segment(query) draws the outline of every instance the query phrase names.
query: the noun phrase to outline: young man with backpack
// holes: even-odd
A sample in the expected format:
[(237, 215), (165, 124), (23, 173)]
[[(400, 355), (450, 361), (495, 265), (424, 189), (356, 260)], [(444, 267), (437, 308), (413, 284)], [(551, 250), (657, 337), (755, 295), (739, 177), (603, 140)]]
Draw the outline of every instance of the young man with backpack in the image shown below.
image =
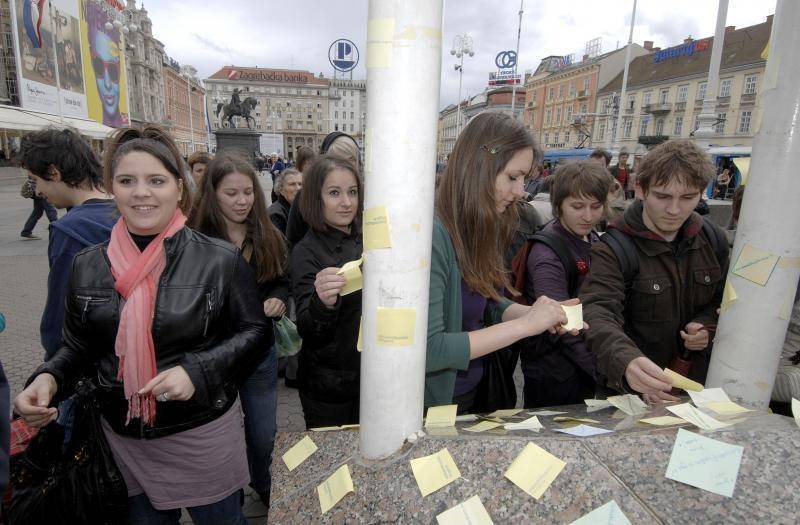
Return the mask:
[(31, 178), (35, 181), (37, 192), (58, 208), (67, 208), (69, 213), (51, 224), (48, 251), (50, 270), (47, 286), (47, 298), (40, 326), (41, 342), (45, 350), (46, 361), (62, 346), (62, 328), (68, 281), (74, 257), (81, 249), (108, 240), (113, 226), (118, 217), (115, 201), (102, 188), (102, 170), (99, 160), (85, 140), (76, 132), (70, 129), (61, 130), (50, 128), (29, 133), (22, 138), (19, 156), (22, 167), (29, 170)]
[(643, 158), (636, 182), (636, 200), (592, 248), (592, 266), (580, 294), (584, 311), (584, 319), (592, 328), (586, 332), (586, 341), (597, 359), (598, 371), (608, 387), (617, 391), (641, 393), (648, 402), (677, 400), (671, 394), (671, 381), (664, 371), (664, 367), (675, 368), (701, 383), (705, 380), (728, 264), (728, 246), (721, 230), (693, 211), (715, 170), (708, 156), (693, 140), (674, 140), (658, 145)]
[[(551, 204), (554, 217), (541, 231), (529, 237), (512, 263), (515, 287), (522, 292), (522, 301), (530, 305), (542, 295), (560, 301), (576, 297), (591, 264), (590, 249), (599, 238), (594, 226), (603, 219), (607, 205), (607, 196), (614, 181), (602, 165), (590, 160), (561, 165), (552, 176)], [(546, 333), (519, 342), (524, 382), (524, 407), (531, 408), (578, 403), (595, 394), (595, 359), (581, 337), (565, 334), (561, 336)]]

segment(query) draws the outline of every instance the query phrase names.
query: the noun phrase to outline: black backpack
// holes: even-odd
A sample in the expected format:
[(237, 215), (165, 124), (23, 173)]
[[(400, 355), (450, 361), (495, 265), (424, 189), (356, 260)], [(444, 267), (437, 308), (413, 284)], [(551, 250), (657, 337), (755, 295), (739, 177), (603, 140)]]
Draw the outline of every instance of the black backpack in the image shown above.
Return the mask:
[(557, 255), (565, 270), (570, 297), (575, 297), (577, 293), (578, 272), (575, 259), (563, 238), (558, 234), (549, 230), (542, 230), (527, 238), (522, 246), (516, 253), (512, 261), (511, 267), (513, 276), (513, 285), (520, 294), (512, 299), (521, 304), (529, 305), (528, 299), (524, 297), (523, 293), (527, 278), (527, 262), (534, 243), (540, 242), (546, 245)]
[[(624, 278), (626, 297), (631, 287), (633, 282), (639, 271), (639, 258), (633, 242), (630, 236), (615, 228), (611, 228), (601, 236), (601, 240), (609, 246), (619, 262), (621, 272)], [(703, 221), (702, 230), (710, 244), (720, 266), (724, 268), (724, 258), (723, 243), (727, 246), (727, 239), (721, 239), (717, 230), (706, 216), (702, 216)]]

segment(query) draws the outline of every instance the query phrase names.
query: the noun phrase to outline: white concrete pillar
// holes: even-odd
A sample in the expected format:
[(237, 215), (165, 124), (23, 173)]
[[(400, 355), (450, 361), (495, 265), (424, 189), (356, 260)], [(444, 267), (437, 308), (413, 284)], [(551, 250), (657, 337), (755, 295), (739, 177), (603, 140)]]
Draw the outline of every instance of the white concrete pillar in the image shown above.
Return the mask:
[(800, 78), (800, 3), (793, 0), (778, 0), (772, 28), (771, 48), (761, 89), (760, 98), (763, 116), (755, 137), (749, 179), (747, 184), (734, 248), (731, 255), (731, 270), (735, 268), (738, 256), (747, 245), (784, 258), (774, 268), (765, 286), (761, 286), (730, 272), (727, 278), (738, 296), (721, 314), (707, 381), (708, 386), (723, 387), (728, 394), (749, 406), (764, 409), (769, 403), (800, 272), (796, 259), (800, 254), (800, 185), (796, 174), (800, 159)]
[(705, 95), (701, 112), (698, 117), (699, 125), (693, 136), (703, 145), (708, 147), (711, 137), (715, 136), (714, 125), (717, 120), (716, 105), (722, 52), (724, 47), (725, 29), (728, 5), (728, 0), (719, 0), (715, 34), (713, 42)]
[[(367, 97), (368, 103), (364, 166), (365, 180), (365, 211), (385, 206), (390, 230), (391, 247), (369, 249), (365, 242), (363, 302), (360, 421), (360, 452), (363, 457), (373, 459), (386, 458), (401, 448), (406, 437), (420, 429), (422, 424), (435, 169), (442, 40), (442, 0), (369, 0), (367, 54)], [(413, 308), (413, 345), (391, 346), (378, 341), (378, 308)]]
[(613, 148), (617, 149), (621, 137), (623, 110), (627, 104), (626, 98), (627, 94), (627, 83), (629, 70), (629, 66), (631, 61), (631, 52), (636, 11), (637, 4), (637, 0), (633, 0), (633, 5), (632, 9), (628, 42), (625, 53), (625, 62), (621, 92), (617, 106), (617, 115), (613, 130), (608, 128), (606, 132), (612, 135)]

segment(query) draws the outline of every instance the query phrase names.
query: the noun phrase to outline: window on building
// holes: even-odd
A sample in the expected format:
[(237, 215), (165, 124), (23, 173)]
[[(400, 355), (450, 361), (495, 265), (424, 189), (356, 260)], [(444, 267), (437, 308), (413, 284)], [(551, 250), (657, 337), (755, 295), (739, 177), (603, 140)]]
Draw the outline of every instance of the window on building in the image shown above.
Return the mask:
[(629, 118), (625, 120), (623, 132), (623, 137), (625, 138), (629, 138), (631, 137), (632, 125), (633, 123), (632, 119)]
[(575, 87), (574, 82), (571, 82), (569, 85), (568, 91), (568, 95), (571, 99), (572, 98), (575, 96)]
[(704, 100), (706, 95), (707, 87), (707, 82), (703, 82), (698, 85), (696, 100)]
[(677, 97), (676, 101), (679, 102), (686, 102), (688, 94), (688, 85), (682, 85), (684, 86), (679, 86), (677, 90)]
[(586, 115), (588, 106), (584, 103), (585, 104), (581, 104), (580, 109), (581, 114), (582, 114)]
[(552, 87), (549, 88), (548, 96), (548, 100), (553, 100), (554, 96), (554, 88)]
[(560, 139), (560, 132), (556, 132), (555, 134), (554, 141), (557, 145), (559, 143)]
[(655, 122), (655, 135), (663, 135), (664, 127), (664, 118), (657, 118)]
[(651, 101), (651, 95), (652, 95), (651, 91), (647, 91), (643, 93), (643, 95), (642, 106), (646, 106), (650, 105)]
[(680, 137), (682, 133), (683, 117), (681, 116), (677, 116), (675, 118), (673, 134), (676, 136)]
[[(563, 99), (564, 95), (564, 86), (563, 84), (559, 86), (558, 98), (561, 99)], [(557, 139), (556, 142), (558, 142)]]
[(610, 113), (611, 99), (610, 97), (607, 97), (603, 99), (602, 104), (602, 114), (608, 114)]
[(738, 133), (743, 134), (749, 134), (750, 130), (751, 117), (752, 113), (751, 111), (742, 111), (740, 114), (739, 124), (738, 129)]
[(743, 94), (748, 95), (756, 93), (757, 85), (757, 80), (758, 74), (750, 74), (745, 76), (744, 83), (744, 87)]
[(337, 111), (335, 111), (335, 118), (338, 119), (339, 117), (339, 112)]
[(544, 143), (547, 144), (549, 143), (549, 132), (546, 132), (544, 135)]
[(573, 119), (573, 109), (572, 105), (571, 105), (567, 107), (566, 112), (566, 120), (568, 124), (572, 123)]
[(354, 124), (351, 123), (349, 127), (350, 127), (350, 131), (351, 133), (354, 132)]
[(531, 126), (532, 128), (535, 127), (536, 123), (536, 113), (531, 113)]
[(317, 126), (318, 132), (320, 132), (321, 134), (322, 130), (322, 124), (318, 124), (318, 128)]
[(353, 108), (354, 106), (354, 100), (350, 100), (350, 107)]
[(321, 109), (321, 103), (317, 103), (317, 108), (320, 109)]
[(546, 111), (545, 116), (545, 126), (550, 126), (552, 121), (552, 110), (548, 108)]
[(569, 143), (570, 139), (570, 132), (568, 131), (566, 131), (564, 137), (564, 143), (567, 144)]
[(585, 77), (583, 81), (583, 88), (584, 92), (588, 92), (590, 83), (590, 79), (589, 77)]
[(640, 125), (639, 135), (642, 136), (647, 135), (647, 134), (650, 118), (649, 116), (645, 116), (641, 118)]
[(628, 102), (628, 109), (633, 110), (634, 110), (635, 106), (636, 95), (635, 94), (633, 95), (629, 95)]
[(293, 129), (292, 127), (292, 123), (291, 121), (287, 121), (286, 125), (289, 130)]
[(338, 107), (339, 106), (339, 102), (337, 99), (335, 102), (335, 107)]
[(718, 112), (717, 117), (718, 122), (714, 125), (714, 131), (719, 134), (724, 134), (725, 122), (726, 117), (726, 113), (719, 113)]
[(669, 93), (669, 89), (662, 89), (660, 92), (659, 98), (659, 102), (660, 104), (664, 104), (668, 103)]
[(561, 106), (556, 109), (556, 124), (559, 125), (561, 124), (562, 110)]
[(350, 119), (354, 119), (354, 112), (350, 112)]
[(731, 92), (733, 80), (729, 78), (721, 80), (720, 85), (719, 97), (731, 97)]
[(337, 123), (333, 126), (335, 126), (335, 131), (339, 131), (339, 124)]
[(597, 140), (600, 141), (600, 140), (604, 140), (605, 136), (606, 124), (605, 122), (600, 122), (598, 126), (597, 136)]

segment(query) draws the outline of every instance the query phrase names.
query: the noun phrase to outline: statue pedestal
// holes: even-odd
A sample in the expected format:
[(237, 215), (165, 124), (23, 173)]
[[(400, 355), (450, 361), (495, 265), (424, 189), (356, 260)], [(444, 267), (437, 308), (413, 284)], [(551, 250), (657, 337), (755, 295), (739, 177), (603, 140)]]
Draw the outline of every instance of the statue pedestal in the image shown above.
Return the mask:
[(225, 151), (239, 150), (254, 166), (256, 153), (260, 152), (259, 141), (261, 133), (248, 128), (235, 128), (233, 129), (221, 129), (214, 131), (216, 138), (217, 147), (216, 152), (218, 154)]

